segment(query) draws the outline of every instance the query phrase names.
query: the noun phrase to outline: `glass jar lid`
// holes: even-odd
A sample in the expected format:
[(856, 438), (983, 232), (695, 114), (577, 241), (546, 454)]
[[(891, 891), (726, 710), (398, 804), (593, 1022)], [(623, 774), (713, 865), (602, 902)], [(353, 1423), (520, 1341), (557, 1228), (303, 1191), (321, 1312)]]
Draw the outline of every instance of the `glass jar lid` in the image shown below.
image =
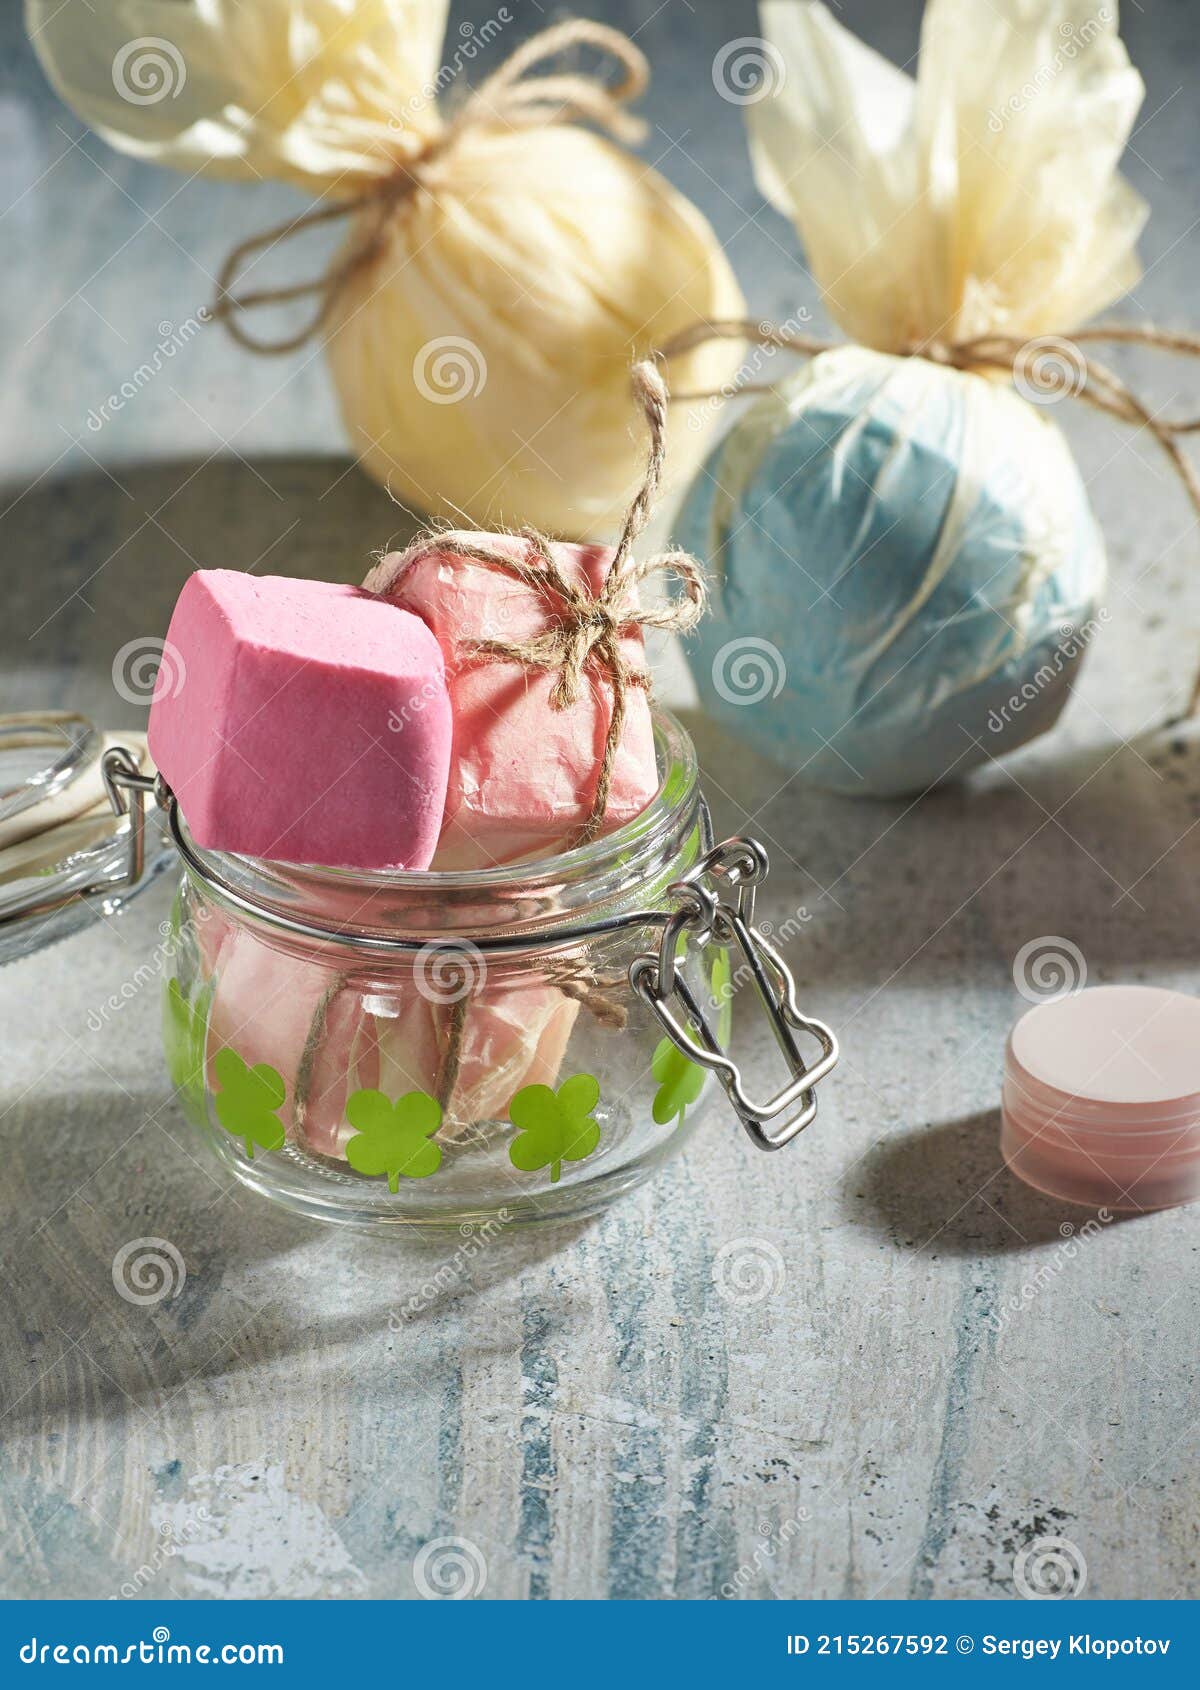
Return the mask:
[(170, 842), (160, 816), (146, 818), (145, 873), (130, 885), (129, 871), (133, 817), (115, 807), (105, 775), (105, 755), (120, 745), (139, 768), (150, 767), (143, 734), (105, 733), (78, 712), (46, 711), (0, 714), (0, 963), (26, 956), (116, 910), (172, 858)]

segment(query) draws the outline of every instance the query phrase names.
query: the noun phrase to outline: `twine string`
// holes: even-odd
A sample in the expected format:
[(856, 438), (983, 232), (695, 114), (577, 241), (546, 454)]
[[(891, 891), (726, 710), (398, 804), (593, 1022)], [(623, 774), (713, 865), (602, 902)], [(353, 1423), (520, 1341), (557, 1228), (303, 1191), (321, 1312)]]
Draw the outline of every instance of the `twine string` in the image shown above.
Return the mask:
[[(211, 316), (223, 322), (234, 340), (249, 351), (265, 355), (284, 354), (305, 345), (322, 331), (345, 288), (385, 250), (391, 225), (402, 208), (429, 182), (431, 171), (470, 131), (513, 131), (573, 122), (589, 122), (621, 142), (635, 142), (645, 132), (643, 123), (623, 108), (649, 86), (649, 67), (641, 50), (619, 29), (574, 18), (548, 28), (517, 48), (463, 103), (436, 132), (394, 162), (392, 169), (365, 191), (329, 206), (319, 206), (245, 239), (232, 250), (221, 268)], [(343, 253), (335, 257), (320, 277), (288, 285), (237, 292), (242, 276), (262, 254), (314, 227), (361, 215), (361, 225)], [(310, 319), (296, 332), (269, 340), (252, 335), (243, 324), (242, 315), (259, 307), (316, 297), (318, 303)], [(620, 78), (610, 83), (595, 73), (537, 74), (539, 67), (580, 45), (595, 49), (617, 64)]]
[[(1071, 336), (1046, 337), (1051, 352), (1055, 342), (1078, 353), (1062, 381), (1046, 388), (1047, 396), (1074, 397), (1117, 420), (1147, 430), (1156, 441), (1176, 473), (1199, 521), (1200, 517), (1200, 476), (1180, 444), (1180, 437), (1200, 431), (1200, 416), (1166, 417), (1156, 413), (1125, 380), (1094, 355), (1080, 350), (1083, 344), (1131, 344), (1191, 357), (1200, 357), (1200, 335), (1148, 325), (1100, 324), (1075, 331)], [(738, 339), (812, 358), (844, 344), (779, 328), (747, 318), (695, 323), (662, 343), (656, 354), (665, 361), (714, 339)], [(911, 344), (904, 353), (968, 372), (995, 370), (1016, 378), (1032, 340), (1017, 335), (987, 334), (955, 342), (931, 341)], [(674, 393), (676, 400), (695, 400), (770, 391), (774, 382), (744, 383), (732, 389)], [(1200, 714), (1200, 673), (1196, 674), (1185, 714), (1189, 717)]]
[(445, 1040), (440, 1056), (435, 1091), (436, 1098), (446, 1118), (452, 1115), (451, 1105), (459, 1079), (465, 1043), (466, 1024), (473, 992), (469, 982), (464, 981), (465, 988), (462, 995), (452, 1000), (446, 1015)]

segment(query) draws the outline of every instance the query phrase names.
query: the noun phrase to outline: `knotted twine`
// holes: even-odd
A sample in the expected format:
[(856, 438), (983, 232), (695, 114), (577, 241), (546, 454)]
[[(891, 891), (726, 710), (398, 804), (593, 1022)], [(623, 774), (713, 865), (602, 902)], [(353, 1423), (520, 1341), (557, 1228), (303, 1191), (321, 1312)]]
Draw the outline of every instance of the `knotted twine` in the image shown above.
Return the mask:
[[(322, 330), (345, 287), (385, 251), (391, 225), (415, 194), (430, 183), (435, 165), (444, 160), (470, 131), (531, 129), (579, 121), (592, 123), (619, 141), (632, 143), (643, 137), (645, 125), (622, 108), (649, 86), (649, 67), (645, 56), (622, 31), (585, 20), (569, 20), (540, 32), (521, 46), (473, 92), (439, 130), (396, 158), (391, 171), (362, 193), (330, 206), (320, 206), (244, 240), (230, 253), (221, 270), (211, 316), (223, 321), (232, 338), (249, 351), (264, 354), (284, 354), (307, 344)], [(248, 264), (262, 253), (304, 231), (362, 213), (363, 225), (345, 252), (335, 257), (321, 277), (294, 285), (241, 292), (234, 291)], [(259, 306), (280, 304), (315, 296), (319, 301), (311, 320), (295, 333), (272, 340), (254, 338), (244, 327), (239, 316)], [(622, 74), (614, 84), (583, 73), (534, 74), (538, 67), (577, 45), (593, 47), (618, 63)]]
[[(1084, 343), (1133, 344), (1200, 358), (1200, 335), (1161, 329), (1151, 325), (1100, 324), (1063, 336), (1025, 337), (995, 333), (953, 341), (930, 340), (909, 344), (901, 353), (972, 373), (993, 370), (1009, 373), (1019, 393), (1052, 399), (1071, 396), (1118, 420), (1149, 431), (1175, 470), (1195, 513), (1200, 520), (1200, 476), (1180, 445), (1180, 437), (1200, 431), (1200, 417), (1167, 418), (1154, 412), (1123, 379), (1099, 359), (1080, 350)], [(656, 356), (668, 360), (712, 339), (738, 339), (812, 358), (843, 344), (749, 320), (735, 319), (697, 323), (673, 336), (658, 349)], [(770, 391), (772, 382), (745, 383), (715, 392), (674, 394), (675, 399), (692, 400)], [(1198, 671), (1184, 716), (1200, 714), (1200, 675)]]

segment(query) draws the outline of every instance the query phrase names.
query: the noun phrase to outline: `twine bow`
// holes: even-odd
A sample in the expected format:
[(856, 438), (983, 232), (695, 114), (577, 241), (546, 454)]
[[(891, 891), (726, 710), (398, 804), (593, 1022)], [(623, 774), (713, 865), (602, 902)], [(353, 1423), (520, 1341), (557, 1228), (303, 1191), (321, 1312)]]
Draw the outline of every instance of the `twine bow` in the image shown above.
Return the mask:
[[(644, 478), (629, 508), (607, 576), (594, 594), (585, 582), (569, 579), (556, 562), (549, 538), (528, 526), (519, 531), (526, 555), (519, 557), (455, 531), (430, 531), (418, 537), (405, 551), (383, 560), (363, 580), (364, 589), (386, 596), (408, 568), (427, 555), (449, 556), (496, 571), (536, 592), (545, 608), (546, 626), (523, 642), (492, 638), (463, 640), (458, 650), (464, 662), (509, 662), (556, 677), (549, 699), (553, 710), (567, 710), (578, 702), (586, 678), (610, 683), (612, 707), (589, 813), (571, 844), (586, 844), (598, 835), (608, 803), (616, 756), (622, 739), (631, 689), (651, 690), (650, 674), (628, 662), (621, 644), (623, 637), (640, 629), (659, 628), (685, 633), (703, 616), (707, 595), (702, 566), (687, 552), (669, 551), (637, 562), (631, 548), (647, 522), (662, 480), (668, 391), (653, 362), (636, 364), (631, 384), (648, 424), (650, 442)], [(647, 607), (639, 604), (638, 588), (655, 574), (676, 577), (680, 593), (665, 604)]]
[[(1156, 413), (1121, 377), (1081, 347), (1090, 343), (1133, 344), (1200, 358), (1200, 336), (1146, 325), (1100, 324), (1063, 336), (1025, 337), (1001, 334), (982, 335), (952, 342), (924, 341), (905, 347), (905, 354), (969, 372), (996, 370), (1010, 374), (1016, 387), (1027, 399), (1073, 397), (1122, 422), (1146, 429), (1159, 444), (1178, 476), (1197, 516), (1200, 520), (1200, 476), (1180, 445), (1180, 437), (1200, 431), (1200, 416), (1172, 418)], [(813, 358), (842, 344), (747, 319), (699, 322), (672, 337), (658, 349), (658, 356), (666, 360), (713, 339), (739, 339)], [(1185, 716), (1200, 714), (1200, 672), (1194, 681)], [(743, 384), (725, 391), (726, 396), (770, 390), (771, 382)], [(674, 394), (680, 400), (721, 397), (717, 392)]]
[[(244, 240), (230, 253), (221, 270), (211, 316), (222, 321), (233, 338), (246, 349), (260, 354), (282, 354), (304, 345), (321, 331), (345, 288), (384, 251), (390, 227), (402, 207), (429, 181), (434, 165), (446, 157), (469, 131), (528, 129), (578, 121), (592, 123), (620, 141), (635, 142), (644, 134), (644, 124), (622, 108), (649, 86), (649, 68), (645, 56), (622, 31), (585, 20), (569, 20), (542, 31), (521, 46), (471, 94), (438, 131), (394, 160), (392, 168), (364, 192), (331, 206), (320, 206)], [(287, 286), (239, 292), (234, 291), (247, 266), (262, 253), (304, 231), (362, 213), (362, 226), (346, 250), (317, 279)], [(311, 320), (297, 332), (272, 340), (253, 337), (240, 322), (241, 314), (260, 306), (280, 304), (315, 296), (319, 302)], [(582, 73), (534, 74), (538, 67), (576, 46), (591, 46), (617, 62), (623, 74), (613, 83)]]

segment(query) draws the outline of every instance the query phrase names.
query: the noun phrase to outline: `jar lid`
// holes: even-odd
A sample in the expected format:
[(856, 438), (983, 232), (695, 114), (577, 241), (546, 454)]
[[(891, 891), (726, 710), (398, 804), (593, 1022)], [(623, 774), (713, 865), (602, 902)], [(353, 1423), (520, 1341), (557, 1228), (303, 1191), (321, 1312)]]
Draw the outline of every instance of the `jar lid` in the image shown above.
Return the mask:
[(1116, 1208), (1140, 1209), (1166, 1206), (1200, 1197), (1200, 998), (1158, 987), (1115, 985), (1089, 989), (1032, 1007), (1017, 1023), (1007, 1045), (1002, 1108), (1002, 1148), (1012, 1170), (1038, 1189), (1070, 1200)]
[(75, 711), (44, 711), (0, 715), (0, 963), (26, 956), (116, 910), (171, 859), (171, 844), (157, 818), (148, 819), (145, 836), (145, 873), (134, 886), (128, 883), (131, 818), (113, 811), (104, 776), (104, 753), (121, 744), (143, 771), (150, 768), (143, 734), (105, 733)]

